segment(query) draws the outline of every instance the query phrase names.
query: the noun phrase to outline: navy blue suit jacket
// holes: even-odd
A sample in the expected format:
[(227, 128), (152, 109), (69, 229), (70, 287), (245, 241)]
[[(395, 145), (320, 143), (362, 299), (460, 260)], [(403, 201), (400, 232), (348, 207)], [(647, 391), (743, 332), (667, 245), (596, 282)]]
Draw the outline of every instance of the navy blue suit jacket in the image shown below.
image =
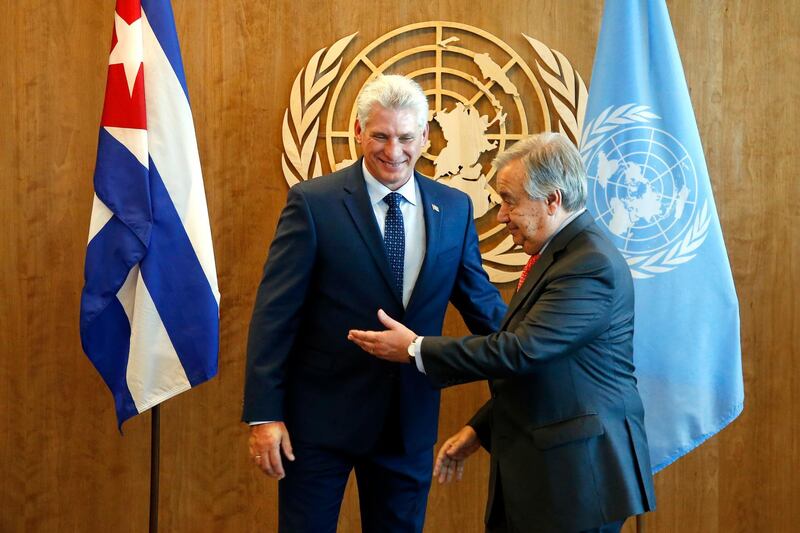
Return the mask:
[[(655, 504), (642, 404), (637, 389), (633, 363), (634, 297), (631, 275), (627, 263), (586, 212), (571, 222), (553, 238), (512, 300), (500, 331), (487, 337), (424, 338), (421, 352), (428, 378), (441, 387), (489, 377), (492, 397), (470, 422), (492, 456), (487, 521), (498, 503), (515, 531), (583, 531), (653, 509)], [(495, 500), (499, 485), (502, 489), (502, 503)]]
[(437, 436), (439, 393), (412, 365), (391, 363), (371, 357), (346, 338), (349, 329), (382, 330), (375, 314), (380, 307), (420, 335), (440, 335), (448, 300), (457, 307), (470, 330), (483, 335), (496, 330), (507, 307), (482, 268), (470, 201), (465, 194), (416, 174), (425, 215), (426, 254), (407, 309), (403, 309), (402, 296), (394, 287), (380, 232), (368, 195), (360, 160), (346, 169), (292, 186), (272, 243), (257, 296), (249, 331), (243, 421), (284, 420), (292, 440), (360, 453), (371, 449), (384, 429), (400, 439), (404, 451), (413, 452), (432, 446)]

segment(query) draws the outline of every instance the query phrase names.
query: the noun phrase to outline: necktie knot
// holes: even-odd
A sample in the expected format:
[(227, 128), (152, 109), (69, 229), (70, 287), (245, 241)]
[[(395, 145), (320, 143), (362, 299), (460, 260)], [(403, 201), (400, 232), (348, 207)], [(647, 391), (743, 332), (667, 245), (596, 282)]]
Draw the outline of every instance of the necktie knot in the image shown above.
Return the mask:
[(391, 208), (395, 208), (399, 206), (402, 195), (396, 192), (392, 192), (385, 196), (382, 200)]

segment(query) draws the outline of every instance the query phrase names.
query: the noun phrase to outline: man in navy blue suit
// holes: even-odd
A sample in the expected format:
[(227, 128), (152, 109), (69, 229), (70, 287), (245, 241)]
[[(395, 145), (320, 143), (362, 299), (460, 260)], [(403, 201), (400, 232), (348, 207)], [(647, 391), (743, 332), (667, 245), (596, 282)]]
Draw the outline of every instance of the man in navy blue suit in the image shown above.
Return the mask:
[(272, 243), (255, 303), (248, 341), (243, 420), (251, 425), (250, 454), (257, 466), (279, 481), (279, 527), (281, 532), (334, 532), (349, 472), (356, 470), (363, 532), (422, 532), (433, 461), (432, 447), (437, 437), (439, 393), (421, 374), (407, 365), (377, 360), (346, 339), (349, 328), (374, 329), (380, 326), (374, 309), (384, 308), (424, 335), (440, 335), (447, 304), (452, 301), (473, 333), (487, 334), (497, 329), (506, 307), (482, 267), (471, 203), (467, 195), (421, 176), (413, 170), (428, 140), (428, 102), (419, 85), (403, 76), (380, 76), (365, 86), (358, 98), (355, 134), (364, 156), (351, 167), (292, 186)]
[(508, 533), (551, 532), (619, 532), (626, 517), (654, 509), (655, 502), (642, 404), (637, 388), (633, 362), (634, 294), (630, 271), (623, 257), (586, 211), (586, 174), (577, 149), (564, 135), (543, 133), (518, 142), (497, 158), (497, 190), (502, 200), (497, 219), (506, 225), (515, 243), (531, 256), (498, 333), (460, 338), (427, 337), (379, 312), (387, 332), (351, 331), (350, 338), (365, 350), (389, 361), (409, 362), (439, 387), (489, 378), (492, 397), (460, 432), (445, 442), (438, 453), (435, 470), (441, 482), (460, 477), (464, 460), (482, 446), (491, 452), (490, 486), (486, 515), (487, 531)]

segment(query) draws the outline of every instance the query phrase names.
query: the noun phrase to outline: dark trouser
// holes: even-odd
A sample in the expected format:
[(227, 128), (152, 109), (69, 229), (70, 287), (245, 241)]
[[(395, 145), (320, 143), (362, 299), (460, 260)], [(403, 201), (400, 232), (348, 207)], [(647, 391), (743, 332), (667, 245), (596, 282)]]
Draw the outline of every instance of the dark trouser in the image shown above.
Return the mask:
[(354, 469), (358, 486), (363, 533), (420, 533), (423, 528), (427, 498), (430, 486), (433, 457), (431, 449), (409, 454), (378, 452), (355, 456), (342, 452), (299, 443), (294, 446), (295, 462), (289, 462), (284, 458), (286, 477), (279, 482), (279, 533), (335, 533), (342, 499), (350, 472)]
[[(506, 515), (502, 485), (499, 472), (497, 474), (495, 493), (495, 499), (489, 519), (486, 528), (486, 533), (532, 533), (538, 531), (536, 524), (531, 524), (527, 527), (523, 529), (509, 525), (509, 521)], [(575, 533), (619, 533), (625, 521), (623, 520), (608, 523), (598, 527), (581, 531)]]
[(597, 528), (589, 529), (580, 533), (619, 533), (625, 521), (625, 520), (615, 522), (611, 522)]

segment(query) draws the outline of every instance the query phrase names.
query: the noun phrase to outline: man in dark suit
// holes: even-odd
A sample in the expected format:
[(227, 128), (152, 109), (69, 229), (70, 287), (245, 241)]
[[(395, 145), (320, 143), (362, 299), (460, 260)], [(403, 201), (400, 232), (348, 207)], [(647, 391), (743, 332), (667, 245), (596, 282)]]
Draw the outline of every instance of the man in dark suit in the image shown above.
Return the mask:
[(448, 386), (489, 377), (492, 397), (463, 429), (443, 444), (437, 457), (435, 472), (441, 482), (460, 477), (464, 459), (482, 445), (491, 452), (491, 472), (486, 519), (487, 531), (530, 532), (619, 531), (626, 517), (652, 510), (655, 504), (642, 404), (637, 390), (632, 353), (634, 322), (634, 296), (631, 276), (625, 260), (585, 210), (586, 176), (578, 151), (565, 136), (546, 132), (519, 142), (496, 159), (498, 192), (503, 200), (497, 219), (506, 224), (516, 244), (531, 256), (498, 333), (460, 338), (418, 337), (412, 326), (392, 320), (381, 310), (378, 316), (389, 330), (382, 332), (351, 331), (350, 338), (378, 357), (399, 362), (410, 358), (435, 385)]
[(439, 391), (410, 366), (374, 359), (346, 339), (349, 327), (372, 329), (380, 326), (373, 310), (384, 307), (423, 334), (440, 335), (448, 300), (455, 304), (472, 332), (485, 334), (495, 330), (507, 308), (482, 268), (471, 204), (467, 195), (418, 175), (413, 169), (427, 142), (428, 103), (418, 84), (401, 76), (381, 76), (364, 87), (357, 100), (356, 136), (364, 157), (348, 168), (292, 187), (273, 239), (253, 312), (248, 343), (243, 420), (251, 424), (250, 451), (252, 459), (266, 474), (279, 479), (279, 531), (320, 533), (335, 531), (341, 502), (349, 474), (354, 468), (359, 489), (362, 529), (366, 532), (421, 532), (423, 524), (437, 434)]

